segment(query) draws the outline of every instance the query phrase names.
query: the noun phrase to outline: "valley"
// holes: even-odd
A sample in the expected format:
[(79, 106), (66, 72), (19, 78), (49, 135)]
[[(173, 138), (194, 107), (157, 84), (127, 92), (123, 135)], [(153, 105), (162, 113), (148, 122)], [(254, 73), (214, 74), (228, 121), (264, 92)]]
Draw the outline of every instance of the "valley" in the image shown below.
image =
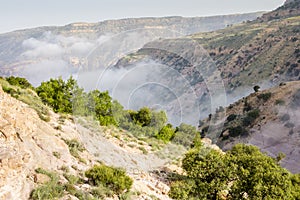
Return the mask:
[(129, 18), (91, 23), (80, 22), (62, 26), (46, 26), (0, 34), (0, 200), (32, 199), (89, 200), (103, 199), (108, 200), (233, 199), (300, 199), (300, 30), (300, 0), (287, 0), (283, 5), (271, 11), (206, 17), (182, 17), (178, 16)]

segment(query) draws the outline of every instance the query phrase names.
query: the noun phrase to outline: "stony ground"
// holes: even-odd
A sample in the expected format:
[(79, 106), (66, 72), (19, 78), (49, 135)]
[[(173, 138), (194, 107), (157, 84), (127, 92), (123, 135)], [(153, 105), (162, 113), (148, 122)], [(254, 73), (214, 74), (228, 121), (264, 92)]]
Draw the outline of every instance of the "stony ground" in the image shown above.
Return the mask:
[[(45, 182), (47, 179), (34, 171), (39, 167), (51, 171), (55, 171), (62, 175), (62, 168), (68, 167), (71, 173), (75, 175), (91, 167), (99, 161), (109, 165), (125, 168), (127, 172), (134, 180), (134, 184), (132, 190), (139, 194), (134, 197), (136, 199), (151, 199), (151, 197), (155, 197), (159, 199), (169, 199), (167, 195), (169, 187), (150, 172), (155, 170), (159, 171), (162, 168), (168, 168), (176, 170), (176, 166), (169, 164), (171, 157), (157, 156), (160, 154), (167, 153), (174, 150), (177, 153), (173, 154), (174, 158), (185, 151), (174, 146), (169, 146), (159, 152), (154, 152), (150, 146), (143, 141), (137, 140), (132, 136), (115, 128), (102, 128), (95, 125), (90, 125), (82, 120), (79, 122), (71, 117), (63, 117), (51, 112), (51, 122), (46, 122), (41, 120), (35, 111), (25, 104), (5, 93), (0, 88), (0, 199), (28, 199), (31, 191), (41, 182)], [(72, 156), (67, 145), (63, 139), (75, 139), (82, 143), (87, 150), (79, 154), (86, 161), (82, 163), (79, 159)], [(73, 199), (77, 199), (74, 197), (67, 197)]]

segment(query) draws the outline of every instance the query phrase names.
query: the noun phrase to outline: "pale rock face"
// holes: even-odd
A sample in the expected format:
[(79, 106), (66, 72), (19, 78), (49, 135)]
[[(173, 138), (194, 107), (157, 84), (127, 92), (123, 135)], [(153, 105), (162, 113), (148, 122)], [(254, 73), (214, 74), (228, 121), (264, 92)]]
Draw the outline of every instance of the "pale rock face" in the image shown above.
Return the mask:
[[(81, 165), (76, 159), (70, 155), (68, 147), (61, 138), (74, 138), (79, 137), (74, 124), (69, 128), (68, 133), (66, 133), (54, 129), (53, 122), (48, 123), (41, 120), (35, 111), (25, 104), (13, 98), (8, 94), (4, 93), (2, 89), (0, 89), (0, 174), (0, 199), (28, 199), (31, 191), (35, 187), (39, 184), (49, 181), (48, 177), (37, 173), (34, 171), (39, 167), (52, 171), (57, 171), (63, 166), (77, 166), (78, 169), (82, 169), (84, 170), (91, 166), (94, 163), (88, 162), (88, 166)], [(61, 159), (56, 158), (53, 154), (53, 152), (57, 152), (61, 155)], [(57, 118), (57, 114), (51, 113), (51, 118)], [(91, 155), (88, 154), (84, 159), (91, 160)]]
[(42, 184), (46, 183), (50, 181), (50, 179), (47, 175), (41, 174), (34, 174), (34, 182), (38, 184)]
[[(22, 103), (0, 90), (0, 161), (0, 199), (27, 199), (34, 185), (34, 181), (41, 182), (46, 181), (46, 178), (35, 174), (34, 171), (37, 167), (56, 168), (59, 164), (52, 155), (52, 152), (61, 150), (68, 151), (67, 146), (55, 137), (55, 132), (50, 125), (40, 120), (36, 112), (28, 107), (26, 104)], [(71, 160), (70, 156), (66, 161)]]

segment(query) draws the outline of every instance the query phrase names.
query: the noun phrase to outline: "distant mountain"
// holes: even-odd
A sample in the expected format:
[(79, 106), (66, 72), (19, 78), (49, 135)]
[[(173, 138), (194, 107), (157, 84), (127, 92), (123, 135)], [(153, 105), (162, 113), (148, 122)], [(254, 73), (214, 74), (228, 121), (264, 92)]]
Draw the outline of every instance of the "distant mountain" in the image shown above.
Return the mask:
[[(25, 76), (35, 84), (44, 79), (32, 78), (35, 74), (47, 71), (48, 73), (58, 71), (51, 76), (61, 75), (67, 72), (77, 71), (76, 68), (88, 54), (96, 45), (102, 41), (105, 36), (109, 36), (129, 31), (143, 29), (149, 29), (173, 32), (175, 36), (192, 34), (194, 33), (211, 31), (220, 29), (230, 25), (240, 23), (248, 20), (252, 20), (263, 14), (261, 11), (256, 13), (229, 15), (224, 16), (198, 17), (184, 18), (184, 17), (140, 18), (113, 20), (109, 20), (97, 23), (75, 23), (60, 27), (40, 27), (32, 29), (21, 30), (3, 34), (0, 35), (0, 73), (2, 76), (9, 75), (21, 75)], [(33, 68), (38, 68), (45, 65), (47, 66), (40, 71), (36, 70), (32, 71)], [(154, 40), (159, 38), (153, 37)], [(53, 67), (51, 72), (50, 66)]]
[[(247, 22), (220, 30), (213, 32), (199, 33), (187, 37), (176, 39), (158, 40), (146, 45), (135, 54), (134, 53), (120, 60), (115, 67), (124, 68), (136, 65), (149, 59), (166, 65), (176, 70), (190, 82), (190, 86), (197, 92), (201, 100), (202, 98), (210, 99), (210, 92), (207, 87), (206, 82), (217, 74), (222, 78), (227, 95), (228, 102), (233, 102), (243, 96), (247, 95), (253, 90), (253, 86), (259, 85), (263, 88), (268, 88), (283, 81), (289, 81), (300, 80), (300, 6), (299, 0), (295, 0), (286, 4), (272, 12), (266, 14), (256, 20)], [(196, 54), (192, 48), (188, 60), (172, 53), (150, 48), (148, 46), (165, 47), (172, 46), (173, 52), (179, 52), (182, 48), (182, 40), (191, 40), (195, 44), (202, 47), (206, 52), (200, 51), (202, 55)], [(210, 64), (197, 69), (198, 66), (194, 66), (188, 61), (197, 59), (205, 54), (211, 58)], [(202, 113), (209, 114), (208, 105), (201, 108)], [(205, 78), (201, 73), (205, 73), (211, 71), (210, 76)], [(277, 18), (272, 18), (275, 14)]]

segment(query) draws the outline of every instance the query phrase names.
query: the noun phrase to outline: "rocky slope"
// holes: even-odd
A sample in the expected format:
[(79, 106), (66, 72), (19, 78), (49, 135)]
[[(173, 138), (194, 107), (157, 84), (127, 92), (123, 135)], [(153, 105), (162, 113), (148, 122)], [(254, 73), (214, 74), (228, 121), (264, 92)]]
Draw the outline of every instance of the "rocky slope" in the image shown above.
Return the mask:
[(299, 0), (289, 0), (285, 1), (284, 5), (280, 7), (272, 12), (265, 14), (257, 20), (262, 21), (267, 21), (274, 20), (282, 18), (287, 18), (299, 15), (300, 13), (299, 8), (300, 10)]
[[(159, 158), (157, 155), (165, 153), (169, 154), (167, 150), (163, 150), (155, 153), (147, 143), (136, 139), (128, 133), (121, 132), (120, 130), (111, 128), (102, 128), (98, 125), (84, 119), (75, 119), (69, 116), (63, 116), (50, 112), (50, 116), (51, 120), (48, 122), (42, 121), (36, 112), (26, 104), (22, 103), (3, 91), (0, 86), (0, 194), (0, 199), (28, 199), (32, 190), (38, 186), (49, 181), (49, 177), (39, 173), (35, 170), (41, 168), (48, 171), (54, 172), (59, 175), (59, 183), (64, 183), (68, 182), (64, 174), (67, 173), (77, 176), (81, 176), (84, 171), (96, 164), (100, 162), (118, 167), (125, 168), (128, 174), (134, 179), (132, 199), (152, 199), (149, 197), (154, 197), (160, 199), (169, 199), (167, 195), (169, 187), (150, 172), (156, 170), (160, 171), (161, 168), (168, 169), (167, 164), (173, 157), (165, 158)], [(76, 156), (72, 152), (66, 141), (72, 141), (76, 141), (84, 146), (85, 150), (81, 152)], [(76, 185), (77, 190), (84, 192), (88, 192), (93, 188), (85, 181)], [(65, 196), (61, 199), (78, 199), (65, 191)], [(178, 149), (178, 153), (175, 157), (181, 154), (183, 150)], [(177, 147), (169, 147), (173, 150)], [(115, 195), (113, 199), (119, 199)]]
[[(276, 157), (280, 152), (285, 154), (286, 156), (281, 162), (282, 166), (295, 173), (300, 173), (300, 144), (300, 103), (300, 81), (295, 82), (291, 82), (283, 83), (279, 86), (266, 90), (255, 92), (231, 105), (223, 111), (219, 109), (210, 119), (206, 119), (201, 125), (200, 129), (205, 136), (211, 138), (224, 150), (230, 149), (234, 144), (241, 143), (246, 143), (258, 146), (263, 151), (274, 157)], [(223, 119), (222, 116), (221, 112), (227, 113)]]

